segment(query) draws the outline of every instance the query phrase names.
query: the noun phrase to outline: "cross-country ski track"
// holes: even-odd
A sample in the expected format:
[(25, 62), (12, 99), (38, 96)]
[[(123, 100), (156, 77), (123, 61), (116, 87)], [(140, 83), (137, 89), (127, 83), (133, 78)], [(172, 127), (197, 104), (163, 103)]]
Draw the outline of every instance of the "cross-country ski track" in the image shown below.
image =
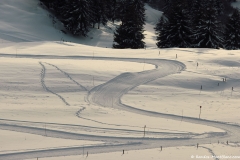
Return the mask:
[[(143, 137), (141, 133), (139, 133), (139, 137), (132, 137), (131, 133), (140, 131), (134, 130), (121, 129), (117, 130), (109, 128), (96, 128), (89, 126), (76, 126), (78, 127), (87, 128), (93, 131), (100, 130), (107, 132), (126, 132), (125, 136), (108, 136), (81, 134), (57, 130), (56, 128), (46, 129), (32, 125), (34, 122), (26, 122), (7, 119), (0, 119), (0, 129), (33, 134), (51, 137), (67, 139), (102, 141), (107, 144), (98, 145), (84, 146), (92, 153), (99, 153), (119, 151), (123, 148), (129, 150), (153, 148), (158, 148), (161, 144), (165, 147), (191, 145), (196, 145), (200, 140), (202, 145), (203, 144), (216, 141), (216, 142), (220, 139), (223, 141), (231, 141), (238, 142), (239, 140), (240, 126), (223, 122), (214, 121), (177, 115), (167, 114), (139, 109), (134, 106), (130, 106), (126, 105), (121, 102), (121, 97), (126, 94), (131, 90), (139, 86), (160, 78), (173, 74), (179, 73), (185, 69), (185, 65), (180, 62), (172, 60), (158, 59), (122, 58), (100, 57), (94, 57), (95, 60), (120, 61), (124, 61), (153, 64), (156, 68), (152, 70), (143, 70), (142, 72), (132, 73), (129, 72), (123, 73), (104, 83), (94, 87), (89, 91), (82, 85), (77, 82), (68, 74), (55, 65), (47, 63), (45, 63), (57, 69), (79, 87), (83, 89), (86, 93), (87, 99), (89, 103), (104, 107), (108, 107), (135, 113), (151, 117), (156, 117), (188, 122), (196, 124), (211, 126), (224, 130), (223, 132), (217, 132), (205, 133), (206, 135), (202, 138), (194, 138), (194, 133), (175, 133), (177, 134), (170, 133), (173, 138), (153, 138)], [(73, 155), (79, 155), (82, 147), (72, 147), (70, 146), (65, 148), (44, 149), (31, 151), (0, 154), (0, 159), (7, 160), (15, 160), (46, 157), (68, 156)], [(66, 105), (71, 104), (71, 102), (67, 102), (61, 95), (49, 90), (47, 85), (44, 83), (45, 79), (44, 75), (46, 70), (44, 66), (44, 61), (38, 62), (42, 66), (41, 79), (42, 86), (45, 90), (59, 97)], [(19, 54), (17, 58), (27, 58), (44, 59), (48, 58), (65, 59), (71, 59), (71, 56), (43, 56), (23, 55)], [(89, 57), (74, 56), (74, 59), (83, 60), (93, 59)], [(152, 132), (148, 133), (154, 135), (163, 134), (168, 134), (168, 133)], [(70, 126), (67, 124), (52, 124), (50, 123), (46, 125), (55, 125)], [(15, 55), (7, 55), (1, 54), (0, 57), (10, 57)], [(81, 118), (81, 111), (85, 110), (81, 108), (77, 115)], [(47, 130), (47, 136), (45, 134)]]

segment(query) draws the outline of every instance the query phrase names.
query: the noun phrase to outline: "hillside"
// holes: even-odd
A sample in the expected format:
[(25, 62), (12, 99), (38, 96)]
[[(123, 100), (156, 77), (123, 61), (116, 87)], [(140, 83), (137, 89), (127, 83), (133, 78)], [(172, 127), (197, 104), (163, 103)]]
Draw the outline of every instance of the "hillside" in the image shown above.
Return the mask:
[[(39, 5), (38, 0), (20, 0), (16, 2), (15, 0), (2, 0), (0, 3), (0, 36), (1, 42), (29, 42), (52, 41), (62, 41), (62, 40), (70, 42), (83, 44), (92, 46), (105, 47), (111, 48), (113, 41), (113, 35), (115, 28), (119, 23), (114, 24), (110, 22), (105, 26), (103, 26), (99, 29), (92, 29), (86, 38), (82, 37), (75, 37), (69, 34), (65, 34), (60, 31), (64, 29), (60, 22), (57, 22), (54, 26), (52, 22), (53, 16), (44, 9)], [(145, 40), (147, 47), (156, 47), (155, 43), (155, 38), (154, 27), (158, 19), (161, 15), (161, 12), (157, 11), (146, 5), (146, 10), (147, 18), (145, 28), (146, 39)]]
[[(87, 38), (77, 38), (60, 33), (61, 25), (53, 26), (47, 12), (38, 5), (37, 0), (0, 0), (0, 130), (0, 160), (7, 160), (80, 160), (93, 160), (97, 159), (112, 160), (142, 160), (155, 159), (173, 160), (208, 159), (217, 160), (239, 158), (240, 142), (239, 136), (240, 128), (239, 106), (240, 102), (240, 63), (238, 50), (231, 50), (199, 48), (178, 48), (158, 49), (155, 45), (155, 36), (153, 28), (161, 13), (146, 5), (147, 22), (145, 28), (147, 49), (112, 49), (112, 30), (115, 26), (109, 22), (108, 27), (101, 26), (101, 30), (92, 30)], [(100, 34), (97, 38), (91, 39), (91, 34)], [(64, 42), (60, 39), (68, 40), (72, 42)]]

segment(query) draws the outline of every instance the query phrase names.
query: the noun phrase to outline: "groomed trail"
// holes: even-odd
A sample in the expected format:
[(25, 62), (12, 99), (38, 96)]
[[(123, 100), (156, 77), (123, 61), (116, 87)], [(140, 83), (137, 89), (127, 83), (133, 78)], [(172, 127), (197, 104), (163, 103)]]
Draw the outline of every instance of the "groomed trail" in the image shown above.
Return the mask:
[[(121, 102), (121, 97), (138, 86), (169, 75), (179, 73), (185, 69), (185, 65), (182, 63), (177, 61), (160, 59), (149, 59), (127, 58), (96, 57), (93, 58), (96, 60), (121, 61), (125, 61), (143, 63), (147, 63), (155, 65), (155, 69), (143, 71), (135, 73), (124, 73), (119, 75), (107, 82), (93, 88), (88, 93), (87, 90), (89, 104), (90, 103), (104, 107), (110, 107), (151, 117), (156, 117), (188, 122), (196, 124), (200, 124), (215, 127), (224, 130), (223, 132), (216, 132), (206, 133), (205, 138), (198, 138), (196, 139), (190, 136), (177, 136), (174, 138), (158, 138), (136, 137), (131, 137), (131, 132), (138, 132), (133, 130), (129, 131), (125, 130), (125, 132), (129, 132), (129, 136), (125, 137), (109, 136), (104, 136), (72, 133), (66, 131), (62, 131), (51, 129), (47, 129), (47, 136), (57, 138), (102, 141), (107, 144), (87, 146), (88, 151), (92, 154), (95, 153), (101, 153), (118, 151), (123, 149), (127, 150), (131, 150), (153, 148), (159, 148), (161, 145), (165, 147), (176, 146), (195, 145), (200, 142), (204, 144), (211, 142), (217, 142), (218, 140), (225, 141), (231, 141), (238, 142), (239, 140), (240, 126), (236, 125), (196, 118), (177, 116), (179, 115), (166, 114), (139, 109), (132, 106), (127, 106)], [(83, 149), (83, 147), (78, 147), (73, 147), (36, 150), (31, 151), (0, 154), (0, 159), (9, 160), (14, 160), (35, 158), (77, 155), (82, 153), (78, 151)], [(32, 123), (0, 119), (0, 129), (46, 136), (45, 133), (45, 129), (30, 124)], [(23, 55), (18, 55), (19, 58), (29, 58), (44, 59), (48, 58), (59, 59), (80, 59), (78, 60), (92, 59), (92, 57), (70, 56), (45, 56)], [(97, 129), (105, 130), (107, 132), (111, 130), (107, 128), (91, 128), (93, 131)], [(5, 55), (1, 54), (0, 57), (13, 57), (16, 55)], [(67, 76), (69, 78), (74, 82), (76, 81)], [(55, 68), (61, 71), (57, 66)], [(67, 75), (63, 71), (62, 74)]]

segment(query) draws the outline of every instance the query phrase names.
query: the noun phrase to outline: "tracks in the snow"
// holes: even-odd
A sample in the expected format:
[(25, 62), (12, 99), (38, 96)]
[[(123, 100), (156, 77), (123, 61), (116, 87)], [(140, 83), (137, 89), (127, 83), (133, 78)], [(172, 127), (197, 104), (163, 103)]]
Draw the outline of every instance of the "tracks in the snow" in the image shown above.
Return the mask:
[[(88, 99), (90, 103), (94, 103), (104, 107), (112, 107), (147, 116), (151, 116), (171, 119), (181, 121), (182, 116), (168, 114), (164, 114), (157, 112), (148, 111), (136, 108), (133, 106), (128, 106), (121, 103), (121, 97), (136, 87), (162, 77), (180, 72), (185, 69), (185, 65), (176, 61), (166, 60), (144, 59), (146, 60), (135, 58), (122, 58), (100, 57), (95, 57), (95, 60), (131, 61), (132, 62), (147, 63), (155, 65), (156, 69), (134, 73), (124, 73), (116, 77), (105, 83), (95, 87), (89, 92)], [(93, 147), (92, 153), (106, 152), (113, 151), (117, 151), (122, 147), (129, 149), (133, 149), (154, 148), (159, 147), (160, 144), (164, 144), (164, 146), (171, 146), (194, 145), (201, 141), (202, 144), (220, 140), (239, 141), (240, 126), (236, 125), (213, 121), (187, 117), (183, 117), (183, 121), (199, 124), (211, 126), (225, 130), (225, 132), (218, 133), (216, 132), (210, 133), (209, 137), (197, 139), (185, 138), (160, 139), (158, 138), (141, 138), (125, 137), (101, 136), (77, 134), (61, 131), (48, 129), (49, 136), (53, 137), (74, 139), (98, 140), (102, 139), (104, 141), (113, 143), (117, 145), (96, 147)], [(0, 159), (20, 159), (33, 158), (37, 156), (42, 157), (68, 155), (72, 155), (79, 154), (79, 148), (70, 147), (65, 149), (43, 150), (32, 152), (26, 152), (0, 155)], [(11, 130), (21, 132), (36, 134), (44, 134), (44, 130), (40, 128), (10, 124), (6, 124), (0, 123), (0, 129)], [(45, 90), (57, 96), (67, 105), (68, 104), (63, 97), (49, 89), (45, 83), (45, 75), (46, 69), (43, 63), (39, 62), (42, 67), (41, 78), (41, 84)], [(79, 87), (83, 89), (85, 88), (77, 82), (65, 72), (54, 65), (48, 64), (57, 69)], [(93, 57), (79, 57), (75, 56), (74, 59), (90, 59)], [(46, 58), (46, 56), (37, 56), (39, 57), (29, 56), (32, 58)], [(70, 56), (65, 57), (55, 57), (58, 58), (74, 58)], [(123, 143), (119, 148), (118, 143)], [(25, 55), (17, 55), (21, 57)], [(50, 57), (54, 59), (54, 56)]]
[(62, 73), (74, 83), (80, 88), (84, 91), (89, 91), (87, 89), (76, 81), (66, 72), (62, 70), (58, 67), (55, 65), (48, 63), (44, 62), (47, 64), (55, 68)]
[[(55, 95), (59, 98), (61, 99), (64, 104), (69, 106), (69, 104), (65, 99), (64, 97), (50, 89), (49, 88), (48, 86), (47, 88), (45, 81), (46, 69), (45, 65), (41, 62), (38, 63), (42, 66), (41, 75), (41, 84), (44, 89), (48, 92), (49, 92)], [(88, 91), (87, 89), (76, 81), (66, 72), (65, 72), (55, 65), (48, 63), (45, 62), (45, 64), (46, 64), (55, 68), (63, 74), (71, 81), (75, 84), (76, 84), (78, 88), (80, 88), (81, 91)]]
[(62, 96), (57, 93), (54, 92), (47, 87), (45, 83), (45, 79), (46, 69), (44, 65), (42, 65), (44, 64), (40, 62), (38, 63), (42, 66), (41, 75), (41, 82), (42, 86), (46, 91), (51, 93), (55, 95), (60, 98), (63, 102), (64, 103), (67, 105), (69, 105), (69, 104)]

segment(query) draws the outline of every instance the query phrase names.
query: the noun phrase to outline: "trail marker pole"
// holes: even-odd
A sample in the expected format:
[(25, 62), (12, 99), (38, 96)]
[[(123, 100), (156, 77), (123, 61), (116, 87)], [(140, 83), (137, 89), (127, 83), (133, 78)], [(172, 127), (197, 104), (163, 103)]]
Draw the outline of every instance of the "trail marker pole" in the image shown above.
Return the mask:
[(84, 155), (84, 145), (83, 147), (83, 157)]
[(144, 136), (145, 138), (145, 133), (146, 125), (144, 127)]
[(145, 60), (144, 58), (144, 63), (143, 70), (144, 72), (145, 64)]
[(46, 131), (46, 122), (45, 125), (45, 136), (47, 136)]
[(182, 116), (181, 123), (183, 119), (183, 109), (182, 111)]
[(200, 106), (200, 108), (199, 119), (200, 119), (201, 114), (201, 110), (202, 106)]

